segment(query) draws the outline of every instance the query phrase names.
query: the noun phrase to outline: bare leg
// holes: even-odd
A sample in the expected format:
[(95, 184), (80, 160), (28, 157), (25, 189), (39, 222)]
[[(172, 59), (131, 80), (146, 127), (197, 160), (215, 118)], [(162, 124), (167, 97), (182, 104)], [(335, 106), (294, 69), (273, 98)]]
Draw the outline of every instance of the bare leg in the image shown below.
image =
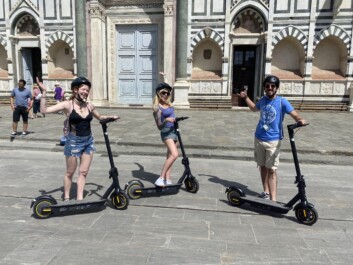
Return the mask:
[(268, 180), (268, 170), (265, 166), (261, 166), (260, 169), (261, 178), (263, 186), (263, 188), (264, 192), (269, 193), (270, 193), (270, 190)]
[(276, 201), (277, 191), (277, 173), (275, 169), (268, 169), (267, 177), (268, 185), (270, 193), (270, 197), (272, 201)]
[(178, 157), (178, 153), (177, 146), (173, 139), (168, 139), (164, 141), (164, 142), (167, 147), (167, 158), (164, 164), (162, 171), (161, 176), (166, 178), (166, 180), (170, 180), (172, 166), (175, 161)]
[(23, 132), (27, 132), (28, 126), (28, 120), (27, 122), (23, 122)]
[(77, 181), (77, 200), (83, 200), (83, 195), (86, 179), (86, 178), (88, 174), (91, 163), (93, 157), (93, 153), (89, 154), (83, 153), (80, 160), (79, 173), (79, 175)]
[(64, 176), (64, 199), (69, 199), (70, 197), (70, 193), (72, 181), (73, 176), (76, 170), (77, 164), (77, 158), (75, 157), (70, 156), (66, 156), (66, 172)]
[(17, 130), (18, 122), (13, 122), (12, 125), (13, 131), (16, 132)]

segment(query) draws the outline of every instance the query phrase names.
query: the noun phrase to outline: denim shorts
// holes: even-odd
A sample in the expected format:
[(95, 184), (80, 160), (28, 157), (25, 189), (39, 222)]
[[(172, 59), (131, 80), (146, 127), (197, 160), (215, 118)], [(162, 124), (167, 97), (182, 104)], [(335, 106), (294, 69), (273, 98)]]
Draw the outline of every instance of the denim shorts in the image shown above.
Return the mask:
[(96, 149), (94, 145), (94, 140), (92, 135), (84, 136), (78, 136), (71, 134), (66, 135), (66, 140), (64, 150), (64, 155), (66, 156), (70, 156), (79, 157), (84, 153), (88, 154), (88, 155), (96, 151)]
[(177, 141), (177, 135), (175, 131), (174, 127), (163, 127), (165, 128), (161, 129), (160, 133), (161, 137), (161, 140), (164, 141), (168, 139), (174, 139), (172, 140)]

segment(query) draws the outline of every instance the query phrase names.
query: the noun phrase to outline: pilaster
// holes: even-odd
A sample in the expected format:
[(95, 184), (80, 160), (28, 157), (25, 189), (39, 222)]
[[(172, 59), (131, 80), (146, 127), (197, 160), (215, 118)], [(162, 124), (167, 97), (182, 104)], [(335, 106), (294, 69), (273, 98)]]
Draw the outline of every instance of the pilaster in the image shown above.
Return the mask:
[(190, 85), (187, 79), (187, 53), (186, 49), (187, 45), (188, 13), (188, 1), (177, 1), (177, 10), (176, 47), (176, 82), (174, 85), (174, 106), (180, 108), (191, 108), (188, 100), (188, 93)]
[(94, 89), (92, 95), (94, 101), (99, 103), (99, 101), (106, 100), (107, 98), (105, 91), (107, 86), (106, 75), (106, 41), (105, 34), (106, 30), (105, 19), (105, 12), (103, 7), (97, 3), (91, 3), (89, 10), (90, 18), (90, 34), (95, 37), (91, 39), (91, 47), (95, 48), (91, 51), (92, 71), (92, 75), (91, 79)]

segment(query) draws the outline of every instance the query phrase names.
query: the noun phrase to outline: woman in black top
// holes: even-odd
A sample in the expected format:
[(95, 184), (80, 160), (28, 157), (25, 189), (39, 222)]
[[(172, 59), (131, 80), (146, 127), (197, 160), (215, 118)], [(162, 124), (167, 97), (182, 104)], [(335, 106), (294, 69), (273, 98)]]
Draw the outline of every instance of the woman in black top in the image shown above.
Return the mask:
[(91, 130), (91, 122), (94, 117), (99, 120), (101, 119), (110, 118), (118, 119), (118, 116), (101, 116), (97, 111), (94, 105), (87, 101), (91, 86), (91, 82), (84, 77), (77, 77), (71, 84), (72, 95), (68, 101), (60, 102), (53, 106), (46, 107), (46, 93), (47, 89), (37, 77), (37, 83), (41, 88), (43, 90), (41, 103), (41, 113), (56, 113), (62, 111), (65, 113), (69, 121), (69, 133), (66, 137), (66, 141), (65, 145), (64, 154), (66, 158), (66, 172), (64, 178), (64, 200), (66, 201), (70, 199), (70, 192), (73, 176), (76, 170), (78, 162), (76, 158), (80, 158), (79, 171), (77, 182), (77, 200), (82, 200), (86, 180), (95, 149), (94, 145), (94, 141)]

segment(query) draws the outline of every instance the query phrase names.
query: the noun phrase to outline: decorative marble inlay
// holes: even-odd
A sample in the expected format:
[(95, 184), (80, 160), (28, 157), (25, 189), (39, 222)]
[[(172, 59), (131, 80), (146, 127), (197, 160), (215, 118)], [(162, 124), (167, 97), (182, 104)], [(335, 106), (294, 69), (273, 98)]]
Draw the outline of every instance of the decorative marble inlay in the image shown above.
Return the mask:
[(333, 91), (333, 83), (322, 83), (321, 88), (321, 94), (327, 95), (331, 95)]

